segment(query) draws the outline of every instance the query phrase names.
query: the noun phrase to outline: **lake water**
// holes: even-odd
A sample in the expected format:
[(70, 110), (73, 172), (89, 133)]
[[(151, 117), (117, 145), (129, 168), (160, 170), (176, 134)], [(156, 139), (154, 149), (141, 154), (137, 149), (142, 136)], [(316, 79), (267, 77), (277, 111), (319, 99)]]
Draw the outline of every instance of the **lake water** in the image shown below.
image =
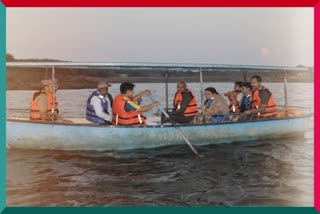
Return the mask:
[[(7, 149), (7, 206), (14, 206), (313, 206), (313, 120), (310, 120), (310, 127), (303, 138), (251, 141), (198, 147), (199, 151), (208, 158), (202, 159), (195, 157), (186, 145), (182, 145), (151, 149), (112, 152), (108, 151), (60, 151), (38, 150)], [(86, 100), (92, 90), (84, 89), (82, 90), (64, 90), (58, 91), (57, 95), (62, 115), (66, 117), (84, 117)], [(313, 108), (313, 83), (288, 83), (289, 105)], [(28, 116), (26, 111), (29, 107), (30, 101), (33, 91), (7, 91), (7, 116)], [(148, 89), (165, 105), (164, 84), (137, 84), (137, 91)], [(268, 83), (264, 85), (271, 89), (279, 105), (284, 105), (283, 85), (279, 83)], [(204, 87), (213, 86), (221, 93), (229, 91), (233, 88), (233, 83), (205, 83)], [(189, 88), (193, 90), (200, 104), (200, 87), (198, 83), (190, 83)], [(169, 84), (169, 107), (171, 105), (175, 90), (175, 84)], [(114, 84), (109, 91), (115, 96), (119, 91), (119, 84)], [(143, 106), (151, 101), (147, 97), (143, 99)], [(155, 113), (156, 109), (146, 114), (151, 115)], [(21, 113), (12, 109), (22, 109)]]

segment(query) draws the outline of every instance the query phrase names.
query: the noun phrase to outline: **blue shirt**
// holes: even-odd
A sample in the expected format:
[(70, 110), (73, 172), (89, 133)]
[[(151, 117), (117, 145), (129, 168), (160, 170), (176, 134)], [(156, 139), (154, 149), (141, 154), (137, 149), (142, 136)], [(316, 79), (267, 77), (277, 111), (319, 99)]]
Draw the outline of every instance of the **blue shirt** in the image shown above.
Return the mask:
[(242, 98), (240, 105), (240, 112), (242, 113), (246, 111), (246, 110), (250, 110), (251, 109), (251, 105), (250, 96), (251, 96), (249, 93), (248, 95), (244, 95)]

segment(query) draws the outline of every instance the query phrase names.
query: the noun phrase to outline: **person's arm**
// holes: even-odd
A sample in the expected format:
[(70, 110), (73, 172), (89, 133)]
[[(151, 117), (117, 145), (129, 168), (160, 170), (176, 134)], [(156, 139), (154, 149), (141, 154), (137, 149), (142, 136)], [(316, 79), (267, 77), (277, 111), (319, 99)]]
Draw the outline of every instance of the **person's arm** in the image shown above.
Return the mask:
[(98, 117), (103, 119), (107, 121), (112, 121), (112, 116), (104, 112), (102, 107), (101, 105), (101, 101), (99, 97), (95, 96), (91, 98), (90, 104), (92, 104), (93, 105), (95, 112)]
[(190, 103), (192, 99), (192, 94), (190, 93), (182, 93), (182, 100), (180, 105), (180, 109), (176, 111), (173, 112), (173, 114), (183, 114), (183, 113), (186, 109)]
[(138, 111), (143, 112), (147, 111), (156, 106), (160, 104), (158, 101), (153, 103), (146, 106), (140, 106), (135, 103), (131, 101), (127, 101), (125, 105), (125, 111), (129, 112), (132, 111)]
[(146, 106), (140, 107), (139, 111), (144, 112), (149, 110), (161, 104), (159, 103), (161, 102), (157, 101), (153, 103)]
[(224, 96), (228, 97), (231, 96), (232, 91), (227, 91), (229, 92), (224, 93)]
[(207, 115), (213, 115), (218, 114), (218, 111), (214, 109), (211, 108), (207, 108), (204, 110), (204, 114)]
[(134, 96), (133, 99), (135, 101), (137, 101), (143, 97), (141, 96), (147, 95), (151, 93), (149, 90), (145, 90), (141, 92)]

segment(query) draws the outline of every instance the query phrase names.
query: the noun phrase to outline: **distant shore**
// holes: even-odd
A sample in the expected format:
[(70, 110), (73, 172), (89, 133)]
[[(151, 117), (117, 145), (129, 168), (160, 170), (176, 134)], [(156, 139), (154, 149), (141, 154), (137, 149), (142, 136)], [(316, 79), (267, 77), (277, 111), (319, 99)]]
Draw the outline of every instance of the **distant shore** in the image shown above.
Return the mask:
[[(111, 83), (119, 83), (127, 81), (138, 83), (165, 83), (164, 71), (156, 70), (154, 69), (149, 71), (136, 69), (134, 70), (123, 69), (119, 70), (113, 69), (102, 69), (62, 68), (56, 68), (56, 78), (59, 79), (59, 89), (84, 89), (95, 88), (97, 83), (102, 80), (107, 80)], [(7, 90), (33, 90), (42, 88), (41, 80), (51, 78), (51, 70), (42, 68), (17, 68), (7, 67), (6, 76)], [(276, 71), (270, 72), (252, 71), (248, 72), (240, 71), (209, 71), (203, 70), (203, 76), (204, 82), (227, 82), (244, 81), (244, 74), (246, 73), (247, 82), (252, 75), (259, 75), (263, 78), (263, 82), (283, 82), (284, 76), (282, 72)], [(199, 73), (192, 70), (185, 70), (181, 71), (170, 71), (168, 82), (176, 82), (182, 80), (189, 82), (199, 82)], [(314, 82), (313, 68), (308, 71), (296, 71), (288, 72), (287, 78), (288, 82)], [(7, 53), (7, 61), (14, 62), (63, 62), (62, 60), (42, 59), (16, 59), (11, 55)]]
[[(97, 83), (102, 80), (107, 80), (112, 83), (120, 83), (126, 81), (137, 83), (164, 83), (165, 81), (163, 72), (157, 71), (148, 72), (138, 71), (130, 71), (104, 70), (102, 71), (85, 69), (87, 70), (73, 69), (60, 69), (62, 68), (56, 70), (56, 78), (59, 79), (59, 89), (80, 89), (95, 88)], [(51, 78), (51, 72), (43, 69), (35, 68), (34, 69), (28, 68), (9, 68), (7, 71), (7, 90), (32, 90), (41, 88), (41, 80)], [(226, 71), (224, 72), (204, 72), (203, 75), (204, 82), (226, 82), (243, 81), (244, 77), (242, 72), (234, 72)], [(182, 80), (189, 82), (199, 82), (199, 73), (193, 72), (177, 72), (169, 74), (169, 82), (176, 82)], [(247, 80), (253, 75), (257, 74), (262, 76), (264, 82), (283, 82), (283, 72), (251, 72), (246, 72)], [(313, 82), (313, 73), (291, 72), (288, 76), (288, 82)]]

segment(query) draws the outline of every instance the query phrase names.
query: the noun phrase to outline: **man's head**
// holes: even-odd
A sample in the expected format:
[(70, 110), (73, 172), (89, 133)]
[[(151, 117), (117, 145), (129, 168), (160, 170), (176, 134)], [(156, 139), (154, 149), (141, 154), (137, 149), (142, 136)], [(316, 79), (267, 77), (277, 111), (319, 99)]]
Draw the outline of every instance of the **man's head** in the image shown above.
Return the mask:
[(256, 75), (254, 76), (252, 76), (251, 79), (251, 86), (253, 91), (254, 89), (254, 91), (259, 89), (261, 86), (262, 82), (262, 78), (260, 76)]
[(58, 88), (58, 79), (54, 79), (54, 81), (53, 81), (50, 79), (46, 80), (43, 80), (41, 81), (44, 86), (44, 90), (48, 92), (53, 93), (53, 91), (56, 92)]
[(107, 82), (103, 81), (101, 83), (100, 81), (97, 85), (97, 89), (101, 95), (105, 97), (106, 95), (107, 97), (108, 92), (108, 88), (112, 86)]
[(245, 95), (250, 94), (252, 89), (251, 84), (250, 82), (246, 82), (244, 83), (243, 84), (242, 89), (242, 93)]
[(239, 92), (243, 91), (242, 90), (243, 81), (242, 83), (242, 81), (236, 81), (234, 84), (234, 91)]
[(183, 81), (179, 81), (177, 84), (177, 90), (178, 92), (182, 92), (186, 91), (187, 87), (186, 83)]
[(121, 84), (120, 87), (120, 92), (123, 96), (127, 97), (132, 98), (134, 93), (134, 89), (135, 85), (133, 83), (127, 82), (125, 82)]

